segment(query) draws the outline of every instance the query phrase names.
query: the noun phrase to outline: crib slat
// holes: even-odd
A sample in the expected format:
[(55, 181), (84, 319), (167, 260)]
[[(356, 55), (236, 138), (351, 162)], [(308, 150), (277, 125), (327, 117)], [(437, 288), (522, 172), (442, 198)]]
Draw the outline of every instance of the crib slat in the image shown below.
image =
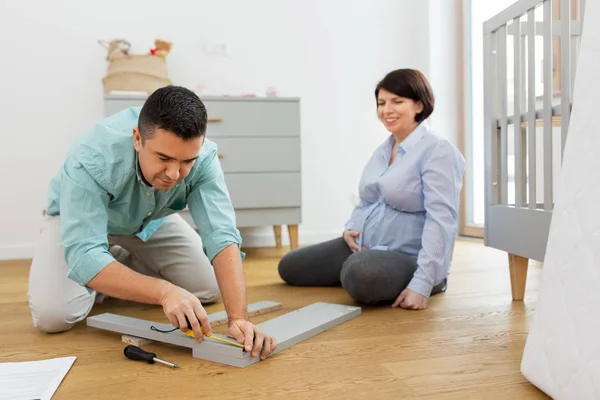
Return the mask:
[(498, 45), (497, 51), (498, 69), (498, 91), (500, 130), (500, 188), (501, 204), (508, 205), (508, 148), (507, 97), (507, 65), (506, 60), (507, 54), (506, 25), (504, 25), (497, 31)]
[(543, 154), (544, 166), (543, 170), (544, 174), (544, 210), (551, 210), (553, 207), (553, 157), (552, 134), (552, 93), (553, 95), (552, 82), (553, 59), (552, 52), (552, 42), (553, 38), (552, 31), (552, 0), (546, 0), (543, 4), (543, 15), (544, 27), (543, 38), (544, 42), (543, 75), (543, 85), (544, 89), (543, 98), (543, 134), (544, 146)]
[(534, 9), (528, 10), (528, 36), (527, 34), (528, 44), (527, 48), (528, 54), (528, 60), (527, 64), (528, 68), (528, 124), (528, 181), (529, 195), (528, 199), (529, 209), (533, 209), (537, 208), (536, 183), (537, 185), (536, 172), (536, 100), (535, 85), (536, 81), (535, 76), (535, 30), (536, 26), (535, 21)]
[(583, 29), (583, 26), (585, 11), (586, 0), (579, 0), (580, 2), (579, 20), (580, 28), (580, 35)]
[(526, 13), (529, 9), (534, 7), (540, 3), (540, 0), (520, 0), (518, 1), (514, 1), (513, 4), (507, 7), (488, 20), (483, 24), (484, 29), (484, 33), (490, 33), (496, 31), (500, 27), (515, 18)]
[(521, 79), (521, 30), (520, 17), (513, 19), (515, 33), (513, 37), (514, 39), (514, 62), (513, 66), (514, 74), (514, 116), (513, 120), (514, 128), (514, 144), (515, 148), (514, 157), (515, 166), (514, 173), (515, 195), (515, 207), (521, 207), (523, 203), (523, 174), (524, 170), (523, 165), (523, 153), (522, 138), (523, 136), (521, 126), (522, 119), (521, 110), (521, 98), (522, 94)]
[[(483, 73), (484, 99), (485, 104), (484, 109), (484, 149), (486, 156), (484, 159), (485, 165), (485, 206), (484, 213), (486, 222), (488, 219), (489, 207), (498, 203), (499, 199), (498, 192), (498, 171), (497, 166), (498, 158), (497, 156), (498, 152), (497, 115), (496, 98), (494, 94), (497, 88), (496, 83), (497, 62), (495, 33), (484, 33), (483, 37), (484, 45), (484, 69)], [(484, 229), (487, 230), (487, 223)]]
[(565, 144), (569, 126), (571, 99), (571, 95), (570, 44), (570, 22), (571, 18), (570, 7), (570, 0), (560, 0), (560, 26), (561, 30), (560, 35), (560, 55), (561, 83), (561, 163), (564, 156)]
[(578, 53), (579, 38), (575, 36), (571, 36), (570, 39), (570, 50), (569, 48), (571, 62), (570, 65), (571, 71), (570, 88), (571, 94), (574, 87), (576, 72)]
[[(573, 67), (576, 72), (577, 61), (579, 56), (581, 39), (581, 34), (583, 31), (583, 26), (585, 11), (585, 4), (586, 4), (585, 0), (579, 0), (579, 5), (578, 20), (572, 21), (572, 25), (578, 23), (580, 28), (579, 32), (579, 36), (575, 37), (575, 43), (573, 46), (577, 49), (574, 58), (575, 58)], [(572, 89), (574, 86), (574, 81), (573, 83)]]

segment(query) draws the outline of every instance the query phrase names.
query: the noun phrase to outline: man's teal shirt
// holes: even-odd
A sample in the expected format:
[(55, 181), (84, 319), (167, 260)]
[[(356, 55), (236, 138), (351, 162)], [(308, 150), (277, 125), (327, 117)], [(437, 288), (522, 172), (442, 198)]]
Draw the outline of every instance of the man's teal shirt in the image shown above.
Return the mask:
[(126, 109), (105, 119), (81, 135), (70, 149), (60, 170), (52, 180), (50, 186), (47, 211), (47, 215), (61, 215), (61, 240), (68, 269), (68, 277), (84, 286), (107, 265), (115, 260), (109, 251), (108, 236), (135, 235), (146, 242), (160, 226), (164, 217), (182, 210), (187, 206), (203, 241), (203, 250), (211, 261), (221, 250), (234, 243), (241, 247), (241, 237), (236, 225), (235, 215), (218, 157), (216, 144), (206, 138), (199, 156), (187, 177), (169, 191), (155, 190), (146, 184), (142, 178), (133, 141), (132, 129), (137, 126), (140, 107)]

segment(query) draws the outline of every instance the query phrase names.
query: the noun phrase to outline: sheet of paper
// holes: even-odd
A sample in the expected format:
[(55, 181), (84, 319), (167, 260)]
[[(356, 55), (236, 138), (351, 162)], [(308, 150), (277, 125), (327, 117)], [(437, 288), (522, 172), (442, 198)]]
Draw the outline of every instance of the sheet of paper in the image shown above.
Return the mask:
[(0, 400), (50, 400), (75, 361), (76, 357), (64, 357), (38, 361), (0, 363)]

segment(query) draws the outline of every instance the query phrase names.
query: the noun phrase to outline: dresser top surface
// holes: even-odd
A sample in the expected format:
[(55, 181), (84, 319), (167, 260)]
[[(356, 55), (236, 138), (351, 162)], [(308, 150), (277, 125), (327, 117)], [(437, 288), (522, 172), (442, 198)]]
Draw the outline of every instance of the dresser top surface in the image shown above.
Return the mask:
[[(251, 102), (255, 101), (262, 102), (300, 102), (300, 97), (277, 97), (255, 96), (205, 96), (199, 95), (200, 99), (204, 101), (216, 101), (233, 102), (237, 101), (244, 102)], [(149, 96), (146, 94), (116, 94), (104, 94), (104, 100), (143, 100)]]

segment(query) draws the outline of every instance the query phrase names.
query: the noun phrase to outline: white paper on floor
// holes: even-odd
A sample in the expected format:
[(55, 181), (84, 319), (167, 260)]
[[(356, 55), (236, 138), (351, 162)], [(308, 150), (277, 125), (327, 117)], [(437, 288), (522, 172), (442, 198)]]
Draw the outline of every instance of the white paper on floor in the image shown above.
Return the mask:
[(76, 357), (64, 357), (38, 361), (0, 363), (0, 400), (50, 400), (75, 361)]

